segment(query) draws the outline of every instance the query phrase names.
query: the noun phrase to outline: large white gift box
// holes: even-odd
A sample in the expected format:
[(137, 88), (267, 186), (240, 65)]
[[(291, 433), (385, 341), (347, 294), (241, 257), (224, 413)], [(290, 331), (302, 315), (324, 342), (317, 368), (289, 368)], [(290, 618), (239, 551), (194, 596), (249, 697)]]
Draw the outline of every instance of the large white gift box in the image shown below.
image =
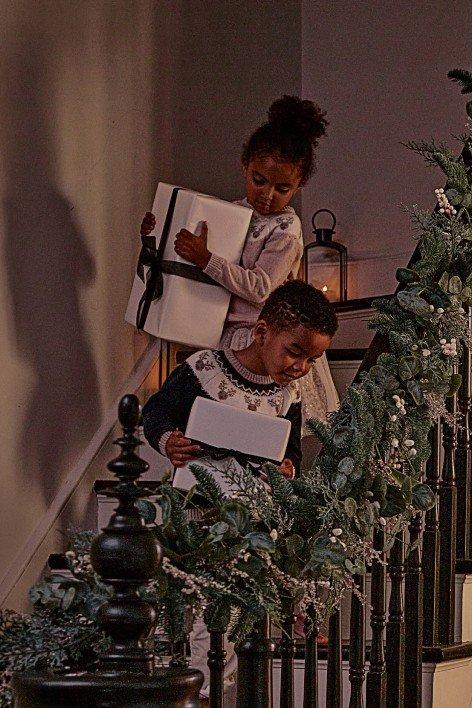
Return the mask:
[[(191, 409), (185, 433), (185, 437), (218, 449), (234, 451), (264, 460), (281, 462), (284, 458), (292, 424), (287, 419), (237, 408), (233, 406), (202, 397), (197, 397)], [(179, 489), (188, 490), (197, 483), (191, 469), (192, 464), (201, 465), (211, 472), (225, 494), (233, 492), (237, 489), (225, 478), (224, 471), (229, 469), (235, 470), (239, 463), (231, 455), (218, 459), (203, 457), (175, 470), (173, 481), (173, 485)]]
[[(163, 339), (200, 348), (216, 348), (219, 343), (230, 300), (230, 292), (216, 284), (197, 267), (178, 256), (174, 250), (174, 239), (179, 230), (183, 228), (199, 235), (205, 220), (208, 226), (208, 250), (234, 263), (239, 263), (253, 210), (223, 200), (169, 184), (159, 183), (151, 212), (156, 216), (156, 225), (145, 241), (154, 240), (158, 258), (152, 264), (142, 265), (135, 277), (125, 317), (126, 321), (139, 326), (147, 332)], [(151, 299), (156, 291), (156, 277), (160, 282), (162, 293), (159, 299)]]

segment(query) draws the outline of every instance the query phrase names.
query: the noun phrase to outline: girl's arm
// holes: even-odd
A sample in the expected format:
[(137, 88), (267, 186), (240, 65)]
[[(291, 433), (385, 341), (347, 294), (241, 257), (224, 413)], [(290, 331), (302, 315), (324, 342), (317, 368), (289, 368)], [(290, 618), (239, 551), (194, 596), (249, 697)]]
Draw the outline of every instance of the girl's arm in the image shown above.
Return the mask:
[(225, 259), (213, 253), (204, 271), (208, 275), (230, 292), (254, 304), (262, 304), (274, 289), (285, 282), (288, 276), (299, 263), (302, 256), (303, 248), (301, 236), (281, 230), (275, 232), (268, 238), (260, 255), (253, 268), (248, 268), (229, 262)]

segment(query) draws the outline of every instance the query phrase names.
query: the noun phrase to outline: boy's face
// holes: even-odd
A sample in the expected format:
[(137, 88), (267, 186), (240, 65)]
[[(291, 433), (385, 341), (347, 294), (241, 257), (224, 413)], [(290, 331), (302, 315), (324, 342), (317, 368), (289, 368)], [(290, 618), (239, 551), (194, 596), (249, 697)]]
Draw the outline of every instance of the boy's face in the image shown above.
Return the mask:
[(270, 327), (264, 320), (259, 320), (256, 324), (254, 330), (254, 340), (258, 347), (259, 355), (266, 369), (267, 374), (278, 384), (286, 385), (291, 381), (301, 378), (308, 373), (315, 360), (321, 357), (330, 344), (333, 337), (306, 328), (302, 325), (286, 330), (279, 331)]
[(272, 156), (255, 156), (244, 169), (246, 181), (246, 194), (249, 204), (260, 213), (265, 215), (280, 212), (288, 204), (300, 185), (300, 170), (297, 164), (279, 160)]

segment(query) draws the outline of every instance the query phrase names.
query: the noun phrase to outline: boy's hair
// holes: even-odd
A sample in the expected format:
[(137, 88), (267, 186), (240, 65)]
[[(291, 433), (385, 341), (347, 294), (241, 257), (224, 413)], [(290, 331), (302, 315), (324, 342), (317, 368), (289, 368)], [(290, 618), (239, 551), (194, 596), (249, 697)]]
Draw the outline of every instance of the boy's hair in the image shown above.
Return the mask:
[(281, 160), (300, 165), (300, 187), (308, 180), (314, 169), (314, 150), (317, 146), (319, 137), (325, 134), (326, 127), (328, 123), (322, 110), (312, 102), (295, 96), (285, 95), (272, 103), (268, 113), (268, 121), (260, 126), (251, 136), (243, 148), (242, 157), (243, 166), (247, 167), (252, 158), (267, 155), (278, 155)]
[(270, 327), (279, 330), (286, 330), (301, 324), (308, 329), (314, 330), (319, 333), (333, 336), (337, 330), (338, 324), (336, 314), (332, 305), (321, 291), (300, 280), (291, 280), (280, 286), (273, 291), (265, 303), (258, 318), (265, 320)]

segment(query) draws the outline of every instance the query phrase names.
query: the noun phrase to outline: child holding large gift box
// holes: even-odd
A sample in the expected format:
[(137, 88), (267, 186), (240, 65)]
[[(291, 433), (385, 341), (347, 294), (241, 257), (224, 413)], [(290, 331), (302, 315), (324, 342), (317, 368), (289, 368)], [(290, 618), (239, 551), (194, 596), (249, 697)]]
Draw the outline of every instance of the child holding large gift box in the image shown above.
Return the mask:
[[(279, 287), (268, 297), (253, 328), (253, 341), (238, 351), (230, 348), (221, 351), (203, 350), (193, 355), (173, 371), (160, 390), (151, 396), (143, 409), (144, 433), (149, 443), (167, 457), (176, 468), (185, 465), (203, 451), (200, 446), (183, 435), (191, 408), (197, 396), (207, 397), (227, 405), (291, 419), (292, 427), (285, 459), (280, 467), (281, 473), (289, 477), (295, 475), (300, 463), (300, 405), (296, 381), (307, 374), (311, 366), (326, 350), (337, 328), (337, 320), (332, 306), (320, 291), (298, 280), (292, 280)], [(208, 692), (209, 672), (207, 665), (208, 634), (200, 620), (195, 626), (191, 637), (192, 665), (205, 674), (204, 695)], [(236, 670), (236, 660), (232, 646), (228, 646), (225, 673), (227, 678)], [(255, 468), (251, 468), (256, 475), (260, 472)]]
[[(216, 282), (232, 293), (230, 304), (220, 346), (238, 350), (247, 346), (253, 337), (252, 331), (264, 303), (275, 288), (289, 279), (297, 276), (303, 252), (303, 242), (300, 220), (289, 203), (293, 197), (308, 180), (314, 170), (314, 150), (327, 125), (324, 113), (310, 101), (293, 96), (285, 96), (273, 103), (269, 110), (268, 121), (260, 126), (251, 136), (243, 149), (242, 161), (246, 183), (246, 198), (236, 203), (253, 208), (253, 215), (239, 265), (232, 263), (207, 249), (206, 225), (198, 236), (183, 228), (177, 235), (174, 250), (184, 259), (198, 266)], [(328, 411), (337, 408), (338, 400), (326, 359), (322, 356), (313, 368), (311, 375), (304, 380), (302, 388), (302, 412), (303, 420), (313, 417), (324, 420)], [(149, 212), (141, 225), (141, 235), (147, 235), (155, 227), (155, 219)]]

